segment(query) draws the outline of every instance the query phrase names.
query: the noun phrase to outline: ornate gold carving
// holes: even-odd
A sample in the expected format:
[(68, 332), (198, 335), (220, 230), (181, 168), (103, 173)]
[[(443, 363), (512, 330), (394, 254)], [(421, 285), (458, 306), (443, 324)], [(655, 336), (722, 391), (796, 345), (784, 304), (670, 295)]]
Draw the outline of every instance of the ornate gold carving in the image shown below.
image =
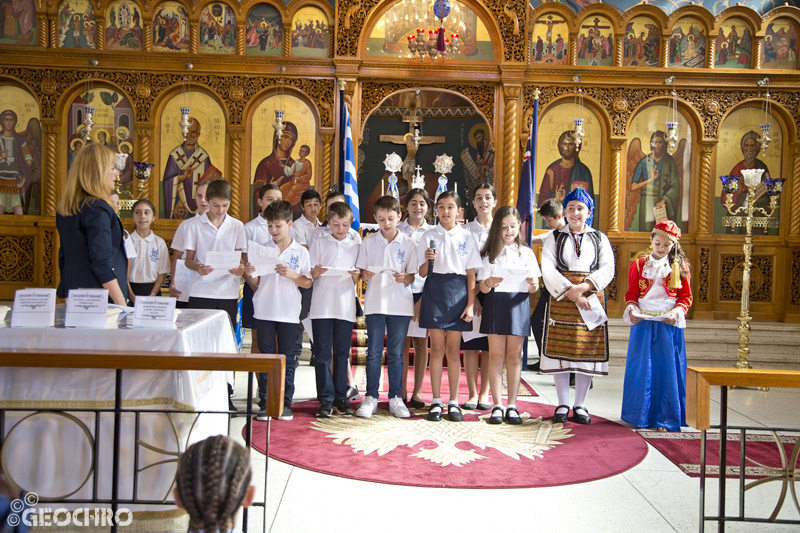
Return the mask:
[(48, 28), (48, 15), (41, 13), (37, 14), (38, 30), (38, 45), (43, 48), (47, 48), (48, 44), (48, 39), (49, 35)]
[(191, 24), (190, 39), (190, 53), (197, 54), (199, 50), (199, 28), (196, 22)]
[(379, 0), (340, 0), (337, 5), (336, 55), (341, 56), (350, 56), (354, 57), (358, 55), (358, 40), (363, 28), (368, 13), (378, 4)]
[(332, 162), (332, 145), (334, 138), (334, 132), (327, 132), (321, 134), (323, 142), (322, 188), (323, 194), (323, 203), (327, 200), (327, 196), (331, 186)]
[(518, 99), (521, 92), (521, 86), (512, 86), (506, 85), (503, 88), (504, 99)]
[[(721, 254), (719, 298), (722, 301), (734, 301), (739, 302), (741, 298), (744, 255), (738, 254)], [(750, 276), (750, 301), (770, 303), (772, 299), (772, 294), (774, 263), (775, 257), (771, 255), (753, 255)]]
[(505, 103), (503, 138), (504, 143), (503, 152), (503, 163), (502, 176), (504, 176), (502, 193), (503, 205), (516, 205), (517, 173), (516, 167), (518, 158), (518, 98), (521, 87), (511, 86), (504, 87)]
[(57, 89), (58, 85), (54, 80), (50, 79), (44, 79), (41, 83), (40, 89), (44, 94), (51, 95), (55, 93)]
[(291, 22), (285, 22), (283, 30), (283, 54), (286, 58), (291, 55), (291, 45), (292, 41), (291, 34)]
[(710, 248), (700, 248), (700, 264), (698, 276), (698, 284), (699, 288), (698, 293), (698, 303), (707, 303), (709, 300), (709, 282), (710, 260)]
[(610, 144), (612, 150), (611, 157), (612, 170), (610, 180), (611, 189), (609, 199), (609, 223), (608, 232), (614, 233), (619, 232), (619, 194), (621, 179), (621, 151), (624, 141), (622, 140), (613, 140)]
[(34, 283), (34, 276), (35, 236), (9, 235), (0, 235), (0, 282), (21, 282)]
[(57, 171), (56, 156), (58, 124), (48, 123), (44, 123), (43, 127), (47, 147), (45, 155), (45, 173), (43, 173), (42, 178), (44, 180), (45, 194), (44, 208), (41, 213), (47, 216), (55, 216), (56, 212), (56, 181)]
[(235, 85), (229, 87), (228, 91), (228, 95), (231, 100), (236, 101), (241, 101), (244, 97), (244, 90), (241, 86)]
[(147, 85), (140, 83), (136, 85), (135, 90), (136, 95), (141, 99), (146, 99), (150, 96), (151, 92), (151, 88)]
[(58, 21), (56, 15), (48, 15), (49, 27), (49, 48), (58, 48)]
[(501, 40), (503, 44), (503, 61), (525, 62), (526, 41), (525, 37), (528, 33), (526, 26), (528, 3), (524, 2), (505, 0), (483, 0), (484, 4), (492, 13), (499, 24)]
[[(144, 18), (144, 45), (143, 47), (146, 52), (152, 52), (152, 43), (153, 39), (152, 34), (152, 19), (148, 18)], [(147, 3), (145, 6), (145, 11), (147, 8)]]
[(239, 218), (240, 211), (240, 190), (239, 185), (241, 182), (241, 164), (242, 142), (244, 131), (240, 130), (233, 130), (229, 132), (231, 138), (232, 160), (231, 174), (229, 181), (233, 187), (231, 205), (230, 209), (232, 217)]
[(794, 250), (792, 253), (791, 282), (791, 305), (800, 305), (800, 250)]
[(56, 268), (55, 259), (55, 231), (49, 230), (44, 230), (43, 235), (43, 253), (42, 276), (42, 284), (46, 287), (53, 287), (55, 284), (55, 272)]
[(701, 144), (700, 192), (699, 205), (698, 228), (699, 233), (708, 233), (709, 229), (710, 189), (712, 181), (712, 166), (711, 162), (714, 145), (706, 143)]
[[(424, 83), (425, 87), (439, 88), (458, 93), (469, 99), (486, 118), (489, 124), (490, 130), (493, 128), (494, 120), (495, 92), (494, 87), (488, 86), (459, 85), (440, 83)], [(365, 123), (369, 113), (384, 99), (391, 94), (405, 90), (412, 90), (419, 87), (419, 83), (411, 82), (364, 82), (361, 86), (361, 124)]]
[(613, 103), (613, 108), (616, 113), (624, 113), (628, 110), (629, 106), (627, 101), (623, 98), (616, 98)]
[(104, 17), (96, 17), (96, 25), (97, 31), (95, 32), (96, 50), (105, 50), (105, 21)]
[(704, 110), (707, 115), (718, 115), (720, 108), (720, 104), (716, 100), (710, 99), (712, 100), (707, 100), (704, 106)]
[(246, 28), (244, 24), (239, 24), (237, 28), (236, 41), (236, 51), (237, 55), (242, 55), (242, 56), (246, 54)]
[(800, 144), (797, 143), (792, 146), (792, 154), (793, 158), (792, 165), (792, 174), (791, 178), (792, 186), (792, 193), (791, 204), (792, 208), (790, 212), (789, 233), (790, 236), (796, 236), (800, 235), (800, 202)]
[[(614, 276), (611, 281), (606, 288), (606, 294), (609, 300), (616, 301), (618, 295), (617, 276)], [(614, 262), (615, 268), (617, 263), (617, 259), (619, 255), (619, 245), (612, 245), (612, 249), (614, 257)]]

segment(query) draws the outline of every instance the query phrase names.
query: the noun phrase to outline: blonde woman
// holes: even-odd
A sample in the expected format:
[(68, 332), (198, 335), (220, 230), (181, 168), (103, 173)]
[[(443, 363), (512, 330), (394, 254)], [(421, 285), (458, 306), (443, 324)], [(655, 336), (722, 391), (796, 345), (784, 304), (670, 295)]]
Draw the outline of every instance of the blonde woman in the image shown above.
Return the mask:
[(109, 292), (109, 301), (119, 305), (126, 305), (128, 295), (127, 270), (127, 258), (124, 246), (123, 227), (111, 204), (110, 195), (119, 172), (115, 167), (115, 156), (113, 151), (100, 144), (89, 144), (78, 153), (69, 169), (66, 185), (58, 206), (56, 224), (60, 236), (59, 265), (61, 277), (57, 293), (59, 297), (67, 298), (69, 290), (77, 288), (106, 288)]

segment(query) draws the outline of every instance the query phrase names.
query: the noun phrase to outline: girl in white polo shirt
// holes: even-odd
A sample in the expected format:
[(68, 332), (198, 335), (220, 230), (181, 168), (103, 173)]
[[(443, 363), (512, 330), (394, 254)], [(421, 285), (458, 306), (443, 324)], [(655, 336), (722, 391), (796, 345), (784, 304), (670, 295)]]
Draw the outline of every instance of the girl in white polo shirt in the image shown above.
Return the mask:
[[(419, 274), (427, 277), (421, 300), (420, 317), (420, 327), (428, 329), (431, 337), (430, 373), (433, 398), (427, 419), (431, 421), (440, 421), (443, 409), (441, 394), (441, 378), (445, 353), (447, 358), (450, 399), (448, 403), (448, 420), (453, 421), (463, 421), (463, 415), (458, 403), (458, 394), (461, 367), (459, 350), (462, 332), (471, 330), (474, 306), (475, 270), (482, 265), (474, 237), (456, 222), (461, 205), (459, 196), (453, 191), (445, 191), (438, 197), (436, 204), (439, 225), (424, 234), (418, 248)], [(429, 262), (433, 262), (433, 272), (429, 274)]]
[[(135, 231), (131, 233), (130, 240), (136, 251), (136, 256), (132, 261), (129, 277), (129, 284), (135, 296), (155, 296), (159, 294), (167, 275), (170, 271), (170, 263), (168, 250), (164, 240), (151, 231), (151, 226), (155, 218), (155, 207), (148, 199), (140, 199), (132, 206), (132, 217), (135, 224)], [(136, 299), (131, 295), (132, 300)]]

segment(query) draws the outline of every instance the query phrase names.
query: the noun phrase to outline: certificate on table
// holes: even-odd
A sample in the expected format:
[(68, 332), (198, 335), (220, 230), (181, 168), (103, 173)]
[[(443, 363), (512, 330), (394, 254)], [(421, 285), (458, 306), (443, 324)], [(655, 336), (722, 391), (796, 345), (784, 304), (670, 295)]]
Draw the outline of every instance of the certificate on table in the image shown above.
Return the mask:
[(23, 289), (16, 291), (12, 315), (11, 327), (53, 327), (55, 319), (56, 289), (46, 289), (32, 288), (30, 289)]
[(247, 253), (248, 257), (248, 262), (255, 267), (254, 276), (260, 276), (276, 272), (275, 268), (280, 262), (278, 259), (279, 252), (277, 248), (264, 246), (259, 244), (254, 241), (249, 241)]
[(608, 319), (607, 315), (600, 302), (596, 294), (593, 294), (587, 298), (591, 306), (589, 310), (580, 309), (580, 313), (588, 329), (592, 330), (601, 325), (605, 324)]
[(107, 314), (108, 298), (108, 290), (104, 289), (74, 289), (69, 291), (66, 310), (65, 321), (65, 327), (107, 328), (108, 322)]
[(242, 256), (240, 251), (206, 251), (204, 264), (215, 269), (208, 275), (214, 277), (230, 275), (229, 270), (239, 268)]
[(172, 329), (176, 328), (175, 321), (175, 311), (176, 299), (169, 297), (151, 296), (153, 297), (140, 296), (136, 298), (132, 324), (134, 328), (140, 328), (145, 327), (149, 328)]
[(530, 287), (527, 281), (527, 278), (531, 277), (530, 272), (523, 269), (499, 269), (492, 275), (503, 278), (503, 280), (495, 289), (496, 292), (510, 293), (523, 292), (529, 292)]

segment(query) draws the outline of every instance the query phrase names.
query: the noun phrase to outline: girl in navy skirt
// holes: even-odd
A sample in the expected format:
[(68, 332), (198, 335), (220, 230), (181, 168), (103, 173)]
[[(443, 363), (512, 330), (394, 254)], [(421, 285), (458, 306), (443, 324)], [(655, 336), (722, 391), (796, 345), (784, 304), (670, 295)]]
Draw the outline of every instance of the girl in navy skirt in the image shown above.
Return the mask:
[[(443, 406), (441, 396), (441, 380), (445, 353), (447, 358), (450, 398), (448, 404), (448, 419), (455, 422), (463, 420), (463, 414), (457, 402), (461, 368), (459, 350), (462, 331), (470, 331), (474, 308), (474, 293), (470, 290), (475, 284), (475, 270), (481, 266), (480, 257), (475, 240), (470, 233), (457, 224), (457, 218), (461, 205), (459, 196), (454, 191), (446, 191), (437, 198), (436, 207), (439, 224), (424, 234), (418, 248), (418, 255), (420, 263), (420, 275), (426, 277), (421, 299), (420, 318), (420, 327), (428, 329), (431, 338), (430, 371), (433, 399), (427, 418), (431, 421), (441, 421)], [(429, 262), (433, 264), (429, 274)]]
[[(515, 426), (523, 423), (516, 406), (516, 401), (521, 377), (522, 349), (530, 330), (530, 307), (529, 294), (538, 291), (541, 273), (534, 252), (525, 245), (520, 231), (521, 219), (518, 210), (506, 205), (498, 210), (491, 226), (488, 239), (481, 252), (482, 266), (478, 272), (479, 288), (485, 296), (480, 332), (488, 335), (490, 356), (489, 363), (489, 384), (494, 405), (488, 423), (500, 424), (504, 421)], [(507, 368), (508, 404), (504, 412), (502, 401), (502, 376), (504, 360)]]

